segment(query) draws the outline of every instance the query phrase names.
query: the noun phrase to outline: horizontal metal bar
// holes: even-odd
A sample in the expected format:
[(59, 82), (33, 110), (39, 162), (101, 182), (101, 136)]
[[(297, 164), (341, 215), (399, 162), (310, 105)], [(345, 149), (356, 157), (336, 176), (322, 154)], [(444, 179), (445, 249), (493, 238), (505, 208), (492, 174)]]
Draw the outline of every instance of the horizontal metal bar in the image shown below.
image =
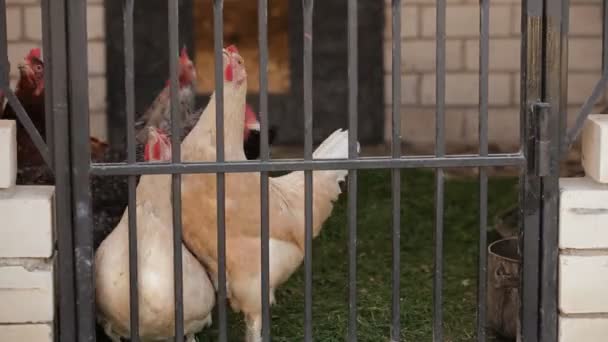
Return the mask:
[(430, 156), (421, 156), (396, 158), (368, 157), (355, 160), (341, 159), (314, 160), (310, 161), (285, 159), (265, 162), (255, 161), (219, 162), (183, 163), (178, 164), (164, 163), (156, 163), (152, 164), (138, 163), (131, 165), (124, 163), (93, 163), (91, 169), (92, 174), (110, 176), (144, 174), (172, 174), (215, 173), (219, 172), (232, 173), (274, 171), (332, 170), (339, 169), (351, 169), (355, 170), (370, 169), (405, 168), (437, 168), (510, 166), (521, 166), (525, 164), (525, 159), (522, 153), (514, 153), (512, 154), (491, 154), (485, 157), (481, 157), (477, 155), (453, 155), (440, 157)]

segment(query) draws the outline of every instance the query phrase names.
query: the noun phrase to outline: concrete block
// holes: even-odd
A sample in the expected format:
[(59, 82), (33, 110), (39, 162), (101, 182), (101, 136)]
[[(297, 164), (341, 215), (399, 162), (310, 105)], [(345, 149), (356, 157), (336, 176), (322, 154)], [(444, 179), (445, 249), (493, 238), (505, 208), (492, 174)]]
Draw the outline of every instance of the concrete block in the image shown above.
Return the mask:
[[(54, 297), (53, 270), (52, 263), (39, 260), (37, 265), (30, 260), (24, 260), (23, 265), (17, 265), (1, 266), (2, 262), (0, 260), (0, 304), (0, 323), (41, 323), (52, 322), (54, 319)], [(20, 340), (23, 341), (38, 341), (36, 340)]]
[(584, 125), (582, 133), (582, 149), (581, 153), (582, 164), (585, 171), (586, 175), (598, 182), (603, 183), (608, 183), (608, 115), (596, 114), (589, 116)]
[(42, 342), (52, 342), (54, 341), (52, 325), (48, 324), (16, 324), (4, 325), (0, 324), (0, 341), (5, 341)]
[(598, 313), (608, 313), (608, 254), (604, 255), (560, 255), (559, 262), (559, 307), (561, 312), (567, 314)]
[(17, 146), (16, 139), (16, 121), (12, 120), (0, 120), (0, 189), (4, 189), (11, 188), (15, 186), (17, 167), (17, 157), (16, 150)]
[(563, 249), (595, 249), (608, 248), (608, 184), (600, 184), (587, 177), (577, 177), (573, 178), (560, 178), (560, 208), (559, 247)]
[(608, 317), (597, 317), (593, 318), (585, 317), (568, 317), (560, 316), (559, 321), (559, 333), (558, 342), (606, 342), (608, 335)]
[(2, 220), (0, 227), (0, 258), (50, 258), (53, 252), (54, 200), (54, 186), (16, 186), (12, 194), (0, 200), (0, 216)]

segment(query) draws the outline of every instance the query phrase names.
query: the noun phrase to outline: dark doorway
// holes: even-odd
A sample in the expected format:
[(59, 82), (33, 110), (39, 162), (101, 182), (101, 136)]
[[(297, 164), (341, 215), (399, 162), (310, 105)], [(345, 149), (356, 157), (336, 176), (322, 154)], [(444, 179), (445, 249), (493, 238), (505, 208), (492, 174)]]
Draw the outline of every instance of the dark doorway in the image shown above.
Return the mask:
[[(302, 68), (303, 54), (302, 12), (301, 1), (289, 0), (270, 0), (269, 5), (270, 90), (269, 95), (270, 123), (278, 128), (276, 144), (301, 144), (303, 140)], [(315, 2), (313, 32), (314, 141), (318, 143), (335, 129), (347, 127), (347, 36), (346, 25), (347, 2), (343, 0), (328, 0)], [(359, 4), (359, 138), (362, 143), (378, 143), (383, 141), (384, 121), (383, 43), (384, 1), (366, 1)], [(142, 114), (160, 90), (168, 76), (168, 40), (167, 3), (163, 0), (136, 1), (134, 18), (136, 111)], [(116, 146), (123, 144), (125, 133), (124, 96), (124, 71), (122, 2), (106, 1), (108, 83), (108, 135), (111, 143)], [(251, 72), (248, 101), (254, 108), (258, 108), (257, 14), (255, 0), (250, 6), (239, 0), (227, 0), (224, 5), (225, 43), (234, 43), (247, 49), (247, 65)], [(212, 22), (211, 0), (181, 0), (180, 5), (180, 46), (186, 45), (194, 62), (212, 63), (212, 59), (207, 60), (204, 55), (214, 45), (205, 38), (210, 31), (207, 25)], [(199, 85), (198, 105), (205, 105), (212, 90), (213, 75), (201, 74), (213, 68), (197, 65), (199, 72)]]

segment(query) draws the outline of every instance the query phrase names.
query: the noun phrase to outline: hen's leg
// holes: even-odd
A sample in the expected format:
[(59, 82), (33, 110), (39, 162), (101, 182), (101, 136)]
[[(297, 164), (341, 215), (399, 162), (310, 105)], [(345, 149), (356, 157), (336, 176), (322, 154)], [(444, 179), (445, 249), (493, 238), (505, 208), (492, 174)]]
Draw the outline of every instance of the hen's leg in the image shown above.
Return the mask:
[(246, 321), (247, 329), (245, 342), (262, 342), (261, 332), (261, 328), (262, 324), (261, 319), (261, 314), (257, 314), (252, 316), (250, 315), (246, 315)]

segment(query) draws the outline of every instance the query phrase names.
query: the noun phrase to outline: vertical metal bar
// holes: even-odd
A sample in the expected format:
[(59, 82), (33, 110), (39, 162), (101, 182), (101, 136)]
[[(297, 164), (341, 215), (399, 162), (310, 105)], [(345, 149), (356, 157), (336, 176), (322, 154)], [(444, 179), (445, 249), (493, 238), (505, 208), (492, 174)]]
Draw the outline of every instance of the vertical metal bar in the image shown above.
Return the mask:
[(532, 104), (540, 100), (542, 95), (541, 87), (542, 75), (542, 26), (543, 0), (524, 0), (522, 4), (521, 92), (520, 127), (521, 144), (527, 163), (520, 175), (520, 211), (521, 215), (520, 248), (523, 259), (522, 282), (521, 289), (520, 336), (524, 342), (538, 341), (538, 317), (539, 261), (540, 207), (540, 180), (534, 173), (535, 155), (534, 151), (537, 126), (531, 111)]
[[(48, 4), (49, 36), (52, 43), (45, 52), (45, 56), (51, 57), (45, 62), (48, 69), (52, 69), (52, 75), (48, 87), (53, 89), (50, 108), (53, 118), (53, 161), (55, 176), (55, 214), (57, 229), (58, 270), (56, 277), (61, 280), (58, 281), (59, 305), (58, 324), (59, 328), (59, 341), (77, 341), (75, 298), (74, 248), (72, 221), (69, 140), (68, 134), (69, 130), (68, 101), (67, 46), (66, 37), (65, 4), (64, 0), (45, 0)], [(4, 0), (0, 0), (0, 8), (4, 8)], [(0, 53), (0, 58), (4, 58), (5, 54)]]
[[(172, 163), (180, 163), (181, 159), (181, 118), (178, 94), (179, 90), (178, 86), (179, 24), (179, 1), (168, 1), (168, 7), (169, 52), (170, 72), (170, 87), (172, 156)], [(172, 205), (174, 264), (174, 295), (175, 305), (174, 309), (175, 329), (175, 342), (184, 342), (183, 281), (182, 256), (182, 214), (181, 191), (181, 174), (172, 174)]]
[[(608, 73), (608, 0), (603, 0), (602, 3), (603, 16), (602, 25), (602, 74)], [(569, 0), (563, 2), (564, 6), (564, 10), (569, 10)], [(563, 17), (564, 24), (566, 25), (566, 29), (569, 24), (569, 17)]]
[[(443, 341), (443, 317), (442, 306), (443, 298), (442, 294), (443, 282), (443, 223), (444, 201), (444, 185), (443, 168), (436, 169), (435, 205), (436, 209), (435, 214), (435, 238), (434, 285), (433, 299), (434, 303), (433, 336), (434, 341)], [(441, 157), (445, 155), (445, 67), (446, 35), (445, 27), (446, 23), (446, 0), (438, 0), (436, 10), (436, 134), (435, 155)]]
[[(9, 77), (10, 67), (8, 58), (7, 39), (7, 28), (6, 5), (6, 0), (0, 0), (0, 91), (2, 91), (9, 88)], [(1, 101), (5, 100), (3, 96), (0, 100)], [(0, 107), (5, 103), (0, 102)]]
[[(269, 183), (268, 172), (261, 172), (260, 192), (261, 210), (260, 214), (261, 218), (261, 276), (262, 322), (262, 340), (265, 342), (270, 342), (270, 319), (271, 321), (269, 299), (270, 297), (269, 290)], [(260, 73), (259, 85), (260, 93), (260, 126), (261, 135), (260, 156), (262, 161), (269, 161), (268, 124), (268, 31), (267, 0), (258, 0), (258, 17), (259, 27), (258, 38), (260, 58), (259, 63)]]
[[(391, 170), (392, 186), (392, 224), (393, 228), (392, 245), (393, 262), (392, 273), (392, 310), (391, 341), (394, 342), (400, 341), (400, 266), (400, 232), (401, 222), (400, 217), (401, 201), (401, 188), (400, 169), (395, 168)], [(401, 0), (393, 0), (392, 3), (392, 144), (391, 149), (393, 158), (401, 158), (401, 115), (400, 111), (401, 101), (401, 13)]]
[(549, 150), (540, 152), (549, 154), (543, 157), (549, 159), (549, 165), (548, 174), (541, 178), (542, 184), (542, 200), (541, 204), (542, 212), (541, 245), (540, 318), (539, 341), (557, 341), (558, 309), (557, 299), (558, 245), (559, 179), (559, 156), (561, 141), (560, 129), (563, 89), (568, 86), (561, 83), (562, 75), (562, 68), (568, 67), (562, 64), (561, 57), (564, 55), (562, 41), (567, 39), (567, 32), (563, 32), (562, 23), (563, 18), (568, 16), (568, 9), (563, 9), (563, 0), (557, 1), (545, 1), (544, 8), (545, 15), (544, 30), (543, 84), (544, 102), (549, 103), (550, 116), (547, 125), (550, 144)]
[[(487, 294), (487, 228), (488, 184), (487, 170), (481, 166), (479, 169), (479, 261), (477, 311), (477, 340), (481, 342), (486, 340), (486, 316)], [(488, 99), (489, 77), (489, 40), (490, 0), (482, 0), (480, 4), (480, 15), (479, 78), (479, 126), (478, 130), (479, 138), (479, 151), (480, 157), (484, 157), (488, 156)]]
[[(128, 163), (136, 163), (135, 148), (135, 136), (133, 132), (135, 113), (134, 74), (134, 57), (133, 18), (134, 0), (125, 0), (123, 10), (123, 17), (125, 69), (125, 109), (127, 118), (126, 122), (127, 142), (127, 159)], [(130, 339), (135, 342), (139, 341), (139, 305), (138, 282), (138, 255), (137, 232), (136, 201), (136, 176), (129, 176), (128, 181), (128, 233), (129, 255), (129, 293), (130, 315)]]
[[(357, 159), (358, 106), (358, 35), (357, 0), (348, 0), (348, 20), (347, 22), (348, 34), (348, 104), (349, 118), (348, 123), (349, 127), (348, 136), (349, 144), (348, 159)], [(349, 238), (348, 248), (349, 254), (349, 304), (348, 341), (357, 341), (357, 232), (357, 170), (348, 170), (348, 216)]]
[[(227, 342), (226, 294), (226, 255), (225, 212), (225, 172), (217, 172), (217, 226), (218, 232), (217, 236), (218, 258), (218, 296), (219, 342)], [(224, 120), (223, 116), (224, 108), (223, 65), (223, 0), (214, 0), (214, 45), (215, 67), (215, 87), (216, 109), (216, 156), (217, 162), (224, 162)]]
[(87, 45), (87, 31), (86, 0), (75, 0), (68, 2), (67, 14), (69, 47), (69, 63), (70, 127), (72, 162), (72, 205), (76, 211), (73, 218), (76, 243), (75, 249), (76, 285), (77, 283), (76, 304), (78, 323), (78, 341), (95, 341), (95, 314), (94, 291), (93, 259), (94, 253), (89, 180), (90, 166), (89, 121)]
[[(303, 7), (304, 61), (303, 66), (304, 70), (303, 74), (304, 118), (304, 160), (312, 160), (312, 152), (313, 104), (312, 96), (313, 96), (312, 86), (313, 76), (312, 52), (313, 48), (313, 12), (314, 0), (303, 0)], [(308, 342), (312, 341), (312, 235), (313, 209), (312, 211), (313, 185), (312, 170), (305, 170), (305, 258), (304, 262), (305, 266), (305, 315), (304, 340)]]
[[(48, 85), (52, 83), (52, 76), (53, 70), (50, 66), (52, 63), (52, 57), (50, 53), (51, 45), (51, 23), (49, 5), (50, 7), (49, 1), (43, 0), (41, 3), (42, 34), (42, 38), (44, 61), (45, 65), (47, 65), (44, 72), (44, 84)], [(53, 89), (50, 87), (46, 87), (45, 92), (45, 133), (43, 137), (47, 145), (49, 151), (50, 163), (49, 168), (53, 169), (54, 164), (54, 160), (53, 156), (54, 152), (53, 143), (54, 138), (53, 129), (52, 100), (52, 93)]]

